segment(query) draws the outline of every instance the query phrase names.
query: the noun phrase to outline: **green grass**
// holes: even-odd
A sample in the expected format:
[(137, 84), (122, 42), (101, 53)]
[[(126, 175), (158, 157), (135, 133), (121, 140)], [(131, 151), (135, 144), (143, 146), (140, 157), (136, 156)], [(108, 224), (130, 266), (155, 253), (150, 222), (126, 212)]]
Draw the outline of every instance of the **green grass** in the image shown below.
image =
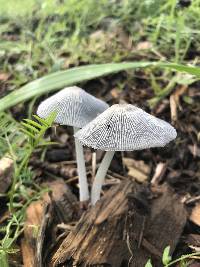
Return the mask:
[(0, 11), (0, 15), (1, 19), (3, 18), (8, 19), (6, 18), (14, 19), (19, 18), (23, 18), (28, 16), (32, 16), (32, 11), (38, 1), (34, 0), (29, 0), (28, 2), (25, 0), (7, 0), (9, 1), (4, 0), (0, 0), (0, 4), (1, 8)]
[[(183, 267), (187, 267), (189, 263), (188, 264), (189, 260), (194, 259), (192, 258), (200, 259), (200, 252), (196, 252), (184, 255), (183, 255), (179, 258), (175, 260), (172, 260), (172, 256), (170, 254), (170, 246), (168, 246), (164, 249), (162, 257), (162, 261), (163, 267), (175, 266), (173, 265), (176, 263), (180, 263), (180, 266)], [(153, 267), (153, 266), (150, 259), (149, 259), (145, 266), (146, 267)]]
[(8, 260), (10, 254), (18, 253), (18, 249), (15, 249), (15, 245), (16, 241), (23, 231), (24, 224), (26, 213), (26, 209), (30, 204), (32, 202), (40, 198), (48, 189), (38, 186), (33, 179), (33, 173), (29, 168), (28, 164), (32, 155), (36, 149), (52, 144), (52, 143), (44, 139), (44, 135), (47, 129), (50, 128), (55, 118), (55, 114), (51, 114), (47, 119), (42, 119), (35, 115), (34, 120), (26, 119), (19, 125), (12, 117), (4, 113), (0, 113), (0, 120), (3, 126), (0, 130), (0, 152), (6, 153), (6, 156), (12, 158), (14, 167), (12, 178), (12, 184), (8, 193), (3, 196), (7, 198), (7, 204), (9, 211), (9, 217), (5, 224), (0, 226), (0, 266), (5, 267), (9, 266)]
[[(0, 0), (0, 24), (0, 63), (4, 72), (13, 73), (8, 83), (9, 90), (15, 90), (28, 82), (47, 74), (81, 64), (88, 64), (137, 60), (159, 60), (164, 59), (178, 63), (186, 63), (189, 56), (191, 63), (199, 64), (199, 58), (195, 55), (199, 53), (200, 42), (199, 34), (200, 24), (200, 0), (193, 0), (190, 6), (186, 8), (182, 7), (174, 0), (145, 1), (135, 0), (110, 1), (102, 0), (98, 1), (88, 0), (72, 0), (56, 1), (46, 0), (42, 1), (36, 0), (27, 1), (21, 0)], [(160, 88), (171, 86), (170, 82), (172, 77), (169, 71), (155, 72), (153, 74)], [(137, 45), (144, 41), (151, 45), (146, 50), (136, 50)], [(126, 47), (129, 39), (132, 48)], [(194, 52), (189, 54), (191, 47)], [(14, 40), (8, 38), (14, 35)], [(147, 71), (148, 78), (151, 79)], [(176, 86), (176, 82), (172, 89)]]

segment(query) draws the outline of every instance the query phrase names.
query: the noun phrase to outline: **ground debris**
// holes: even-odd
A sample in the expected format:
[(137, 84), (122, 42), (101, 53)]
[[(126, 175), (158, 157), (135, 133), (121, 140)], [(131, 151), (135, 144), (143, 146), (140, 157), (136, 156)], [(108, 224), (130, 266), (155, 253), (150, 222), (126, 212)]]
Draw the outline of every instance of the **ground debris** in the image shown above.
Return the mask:
[(12, 159), (11, 159), (7, 156), (6, 156), (1, 159), (0, 160), (0, 192), (1, 194), (6, 192), (9, 187), (11, 183), (11, 179), (13, 172), (13, 164), (14, 164)]
[(24, 236), (21, 241), (21, 246), (23, 258), (23, 263), (25, 267), (42, 267), (46, 266), (47, 261), (46, 256), (50, 251), (52, 244), (56, 245), (56, 238), (57, 224), (63, 223), (67, 223), (73, 221), (73, 219), (78, 217), (78, 206), (76, 198), (62, 179), (58, 179), (51, 182), (46, 183), (51, 190), (49, 194), (45, 194), (42, 200), (37, 201), (31, 203), (26, 212), (26, 221), (24, 231)]
[(186, 222), (186, 212), (183, 205), (179, 200), (178, 196), (164, 184), (160, 190), (161, 194), (156, 199), (146, 186), (142, 186), (132, 181), (126, 180), (108, 191), (102, 199), (93, 207), (86, 211), (70, 233), (54, 253), (51, 266), (70, 266), (74, 265), (83, 266), (110, 266), (115, 267), (126, 266), (130, 266), (135, 267), (144, 266), (148, 259), (151, 258), (155, 267), (159, 266), (164, 248), (168, 245), (170, 245), (172, 253), (175, 248)]
[[(147, 241), (147, 243), (143, 242), (139, 248), (136, 240), (132, 242), (132, 253), (136, 255), (135, 259), (130, 267), (135, 267), (144, 266), (146, 261), (151, 257), (154, 266), (161, 267), (161, 256), (165, 247), (169, 245), (170, 246), (170, 250), (173, 254), (174, 249), (175, 249), (186, 223), (187, 217), (186, 211), (177, 194), (176, 194), (165, 184), (156, 189), (156, 191), (154, 187), (155, 196), (157, 191), (159, 192), (158, 197), (152, 199), (151, 209), (149, 214), (146, 218), (146, 224), (143, 233), (143, 241)], [(133, 223), (133, 229), (132, 233), (137, 232), (138, 225)]]
[(189, 220), (190, 218), (190, 222), (191, 221), (197, 225), (200, 226), (200, 203), (197, 203), (194, 208), (193, 207)]
[(32, 202), (26, 211), (26, 221), (24, 227), (24, 237), (21, 241), (21, 246), (23, 261), (24, 267), (32, 267), (34, 266), (35, 258), (35, 252), (37, 236), (42, 219), (44, 211), (44, 202), (40, 200), (38, 201)]
[(145, 182), (147, 180), (151, 170), (150, 166), (144, 163), (142, 160), (138, 161), (131, 158), (125, 157), (123, 159), (123, 163), (127, 166), (128, 170), (128, 175), (135, 178), (138, 182)]
[(159, 162), (156, 167), (155, 170), (155, 172), (151, 180), (151, 184), (153, 185), (157, 184), (158, 185), (162, 179), (166, 171), (167, 167), (167, 163)]
[(188, 246), (192, 248), (197, 248), (195, 247), (199, 248), (199, 252), (200, 250), (200, 235), (195, 234), (191, 234), (187, 236), (187, 240)]

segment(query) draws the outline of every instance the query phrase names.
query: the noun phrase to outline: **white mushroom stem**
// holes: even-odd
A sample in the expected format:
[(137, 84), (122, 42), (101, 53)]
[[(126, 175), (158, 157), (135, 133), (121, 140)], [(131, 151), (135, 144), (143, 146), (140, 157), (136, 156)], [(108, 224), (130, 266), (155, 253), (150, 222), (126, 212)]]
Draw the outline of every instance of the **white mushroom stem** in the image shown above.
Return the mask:
[(92, 152), (92, 180), (94, 181), (95, 176), (96, 172), (96, 151), (94, 152)]
[[(79, 179), (79, 197), (80, 201), (87, 201), (89, 198), (89, 194), (87, 178), (86, 173), (85, 162), (83, 148), (82, 144), (81, 144), (77, 138), (75, 138), (75, 145), (76, 153), (77, 167)], [(79, 129), (79, 128), (74, 127), (74, 133), (76, 133)]]
[(97, 172), (92, 186), (91, 197), (91, 201), (92, 205), (96, 205), (95, 204), (100, 198), (101, 189), (105, 179), (105, 177), (111, 162), (113, 158), (115, 152), (113, 151), (107, 151), (99, 167)]

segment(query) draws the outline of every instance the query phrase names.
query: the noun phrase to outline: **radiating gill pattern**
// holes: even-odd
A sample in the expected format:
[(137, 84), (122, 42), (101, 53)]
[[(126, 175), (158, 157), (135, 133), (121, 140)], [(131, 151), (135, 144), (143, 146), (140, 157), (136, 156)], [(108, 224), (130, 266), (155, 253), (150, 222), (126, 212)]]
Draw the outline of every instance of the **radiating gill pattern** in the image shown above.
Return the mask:
[(117, 104), (109, 108), (79, 131), (75, 135), (79, 140), (83, 144), (93, 148), (108, 151), (120, 151), (137, 150), (144, 149), (152, 147), (161, 147), (165, 145), (176, 137), (176, 131), (170, 124), (147, 113), (141, 109), (130, 104), (126, 105)]
[(78, 87), (68, 87), (51, 96), (40, 104), (37, 111), (37, 115), (42, 118), (46, 118), (51, 112), (55, 111), (58, 113), (55, 122), (60, 124), (73, 126), (81, 128), (87, 124), (97, 116), (104, 111), (109, 107), (105, 102), (87, 93), (82, 89)]

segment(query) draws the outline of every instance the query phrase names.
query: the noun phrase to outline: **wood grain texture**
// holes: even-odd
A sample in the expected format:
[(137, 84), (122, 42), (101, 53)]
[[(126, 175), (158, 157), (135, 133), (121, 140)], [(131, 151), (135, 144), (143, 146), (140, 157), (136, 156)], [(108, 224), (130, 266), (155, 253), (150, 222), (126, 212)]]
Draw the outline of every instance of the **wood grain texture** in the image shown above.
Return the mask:
[(67, 236), (53, 256), (50, 266), (82, 266), (98, 266), (125, 267), (129, 266), (134, 267), (140, 267), (144, 266), (147, 260), (151, 257), (156, 267), (160, 265), (161, 258), (163, 250), (167, 245), (171, 245), (171, 251), (173, 251), (178, 241), (186, 221), (186, 212), (177, 195), (165, 186), (160, 189), (161, 193), (158, 197), (154, 197), (154, 193), (149, 192), (148, 188), (127, 180), (109, 190), (105, 195), (96, 205), (85, 212), (72, 231)]

